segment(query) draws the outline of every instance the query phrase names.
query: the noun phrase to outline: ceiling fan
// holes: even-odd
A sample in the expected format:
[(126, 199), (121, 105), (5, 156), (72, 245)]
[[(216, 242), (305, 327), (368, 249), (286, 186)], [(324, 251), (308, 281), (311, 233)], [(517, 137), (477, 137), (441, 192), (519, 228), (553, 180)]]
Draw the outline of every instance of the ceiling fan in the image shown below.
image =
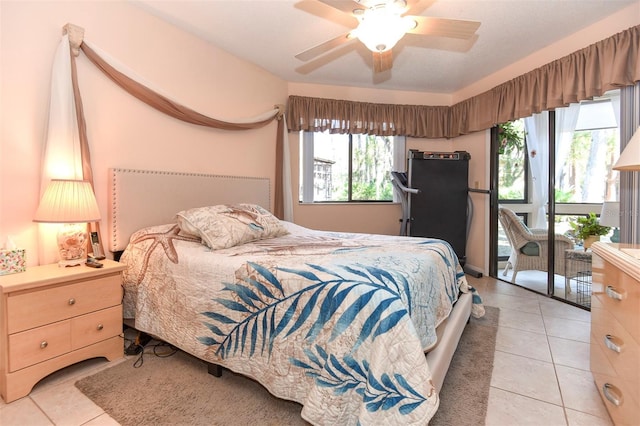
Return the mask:
[(317, 0), (356, 19), (357, 27), (346, 33), (299, 53), (295, 57), (304, 61), (309, 61), (345, 43), (358, 39), (372, 52), (374, 74), (392, 69), (393, 63), (392, 49), (405, 34), (411, 34), (469, 39), (474, 35), (481, 23), (476, 21), (405, 15), (410, 12), (417, 13), (432, 4), (435, 0), (414, 0), (410, 6), (407, 0)]

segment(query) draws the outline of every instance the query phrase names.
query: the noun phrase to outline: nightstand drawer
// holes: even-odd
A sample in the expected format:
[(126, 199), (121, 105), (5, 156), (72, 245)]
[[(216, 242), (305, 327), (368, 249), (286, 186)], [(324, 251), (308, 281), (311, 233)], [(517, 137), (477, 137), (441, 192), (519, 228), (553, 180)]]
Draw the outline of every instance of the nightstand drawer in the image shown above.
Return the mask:
[(77, 317), (71, 320), (71, 333), (72, 349), (75, 350), (92, 344), (121, 334), (123, 330), (122, 307), (120, 305)]
[(77, 281), (67, 285), (63, 285), (35, 291), (30, 290), (8, 295), (7, 300), (7, 325), (9, 334), (33, 328), (120, 304), (122, 295), (121, 285), (122, 281), (120, 273), (98, 278)]
[(9, 371), (12, 372), (49, 359), (71, 351), (71, 324), (69, 320), (60, 322), (15, 334), (9, 336)]

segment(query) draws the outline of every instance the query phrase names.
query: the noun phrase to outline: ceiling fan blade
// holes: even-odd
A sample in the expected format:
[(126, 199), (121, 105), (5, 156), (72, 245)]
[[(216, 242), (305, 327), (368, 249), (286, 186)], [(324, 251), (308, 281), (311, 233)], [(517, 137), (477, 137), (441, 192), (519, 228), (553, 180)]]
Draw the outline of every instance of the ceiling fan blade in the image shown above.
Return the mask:
[(461, 20), (441, 18), (417, 16), (406, 16), (417, 23), (416, 27), (407, 31), (407, 33), (415, 34), (439, 36), (463, 39), (468, 39), (472, 37), (480, 26), (480, 22), (468, 20)]
[(408, 3), (407, 13), (412, 14), (419, 14), (426, 9), (432, 5), (437, 0), (418, 0)]
[(388, 50), (383, 52), (372, 52), (373, 65), (373, 69), (374, 73), (378, 73), (386, 71), (391, 69), (393, 65), (393, 55), (392, 50)]
[(352, 37), (350, 32), (349, 32), (322, 43), (306, 50), (294, 56), (303, 61), (308, 61), (328, 52), (333, 49), (345, 43), (356, 39)]
[(353, 11), (357, 9), (366, 9), (366, 6), (364, 6), (355, 0), (318, 0), (318, 1), (343, 12), (353, 16)]

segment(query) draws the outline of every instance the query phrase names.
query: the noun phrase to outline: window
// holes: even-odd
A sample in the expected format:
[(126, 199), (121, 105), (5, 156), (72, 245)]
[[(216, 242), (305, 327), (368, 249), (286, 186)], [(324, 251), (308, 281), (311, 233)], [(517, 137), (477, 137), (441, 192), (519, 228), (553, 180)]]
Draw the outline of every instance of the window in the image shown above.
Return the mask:
[(570, 128), (567, 132), (566, 143), (559, 145), (556, 156), (556, 183), (557, 189), (555, 199), (557, 203), (601, 203), (605, 201), (617, 201), (619, 190), (619, 173), (612, 168), (619, 155), (620, 148), (618, 123), (619, 119), (619, 89), (605, 93), (605, 96), (589, 101), (582, 101), (572, 115), (569, 107), (557, 110), (564, 112), (565, 121), (569, 121)]
[(396, 136), (381, 136), (358, 134), (331, 134), (327, 132), (303, 132), (301, 136), (300, 175), (300, 202), (349, 202), (372, 201), (393, 201), (393, 187), (391, 183), (390, 171), (405, 171), (405, 138)]

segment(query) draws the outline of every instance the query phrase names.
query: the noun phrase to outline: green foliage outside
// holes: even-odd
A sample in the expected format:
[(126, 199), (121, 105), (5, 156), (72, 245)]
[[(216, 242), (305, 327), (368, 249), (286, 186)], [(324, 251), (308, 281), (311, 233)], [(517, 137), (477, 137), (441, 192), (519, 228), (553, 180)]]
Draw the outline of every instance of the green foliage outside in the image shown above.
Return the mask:
[(499, 142), (498, 153), (501, 155), (514, 152), (518, 153), (522, 151), (524, 147), (524, 137), (525, 135), (522, 121), (514, 121), (512, 122), (508, 122), (498, 125), (498, 138)]
[(516, 121), (504, 123), (498, 126), (498, 135), (499, 145), (498, 149), (499, 159), (499, 199), (504, 200), (524, 200), (525, 177), (524, 173), (525, 169), (524, 165), (526, 160), (524, 123), (521, 119)]
[[(611, 186), (602, 188), (602, 180), (611, 180), (614, 153), (617, 148), (617, 139), (616, 135), (617, 129), (604, 129), (597, 131), (578, 131), (574, 132), (568, 155), (564, 163), (558, 166), (563, 167), (560, 177), (556, 183), (559, 187), (560, 193), (572, 195), (561, 200), (556, 197), (556, 202), (580, 203), (585, 202), (600, 202), (605, 199), (611, 199), (608, 191), (613, 190)], [(603, 166), (605, 175), (600, 177), (594, 182), (594, 177)]]
[[(390, 176), (392, 170), (393, 148), (392, 138), (386, 136), (364, 135), (353, 135), (352, 142), (352, 194), (351, 199), (355, 201), (382, 200), (393, 200), (393, 188)], [(341, 200), (348, 200), (348, 189), (349, 183), (347, 179), (340, 179), (340, 187), (336, 192)]]
[[(575, 131), (567, 149), (567, 155), (557, 165), (558, 169), (556, 181), (555, 198), (556, 203), (597, 203), (615, 196), (617, 183), (611, 169), (614, 159), (614, 153), (617, 149), (616, 129), (603, 129), (592, 131)], [(500, 200), (526, 201), (524, 192), (525, 184), (525, 157), (530, 154), (527, 150), (523, 120), (517, 120), (499, 125), (499, 146), (498, 153), (499, 171), (498, 194)]]
[(558, 203), (569, 203), (573, 201), (573, 198), (574, 194), (573, 190), (569, 191), (563, 191), (559, 189), (555, 188), (555, 201)]

